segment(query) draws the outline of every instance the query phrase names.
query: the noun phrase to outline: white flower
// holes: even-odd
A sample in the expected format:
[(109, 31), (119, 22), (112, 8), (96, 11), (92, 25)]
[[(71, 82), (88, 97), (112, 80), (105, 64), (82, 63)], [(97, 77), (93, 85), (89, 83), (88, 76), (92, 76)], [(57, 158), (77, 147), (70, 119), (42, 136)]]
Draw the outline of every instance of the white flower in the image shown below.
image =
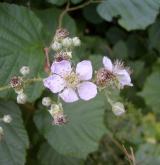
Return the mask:
[(50, 106), (52, 101), (51, 101), (50, 97), (44, 97), (42, 100), (42, 104), (45, 106)]
[(133, 83), (132, 85), (130, 75), (127, 69), (125, 68), (124, 67), (122, 63), (118, 61), (116, 61), (114, 65), (108, 57), (104, 56), (103, 59), (103, 63), (105, 68), (108, 72), (109, 73), (115, 76), (117, 79), (119, 83), (120, 88), (123, 88), (125, 86), (133, 86)]
[(73, 45), (76, 47), (81, 45), (81, 42), (79, 38), (77, 37), (73, 37), (75, 38), (72, 38)]
[(71, 67), (71, 63), (68, 61), (64, 60), (59, 62), (54, 62), (51, 67), (52, 75), (43, 80), (44, 86), (48, 88), (54, 93), (59, 93), (59, 96), (66, 102), (73, 102), (77, 101), (80, 98), (86, 101), (87, 101), (93, 98), (97, 95), (97, 87), (92, 81), (91, 83), (92, 75), (92, 65), (90, 61), (85, 60), (78, 63), (75, 69)]
[(2, 118), (3, 122), (8, 123), (10, 123), (12, 121), (12, 117), (9, 115), (4, 115), (3, 120)]
[(125, 109), (123, 104), (121, 102), (117, 102), (112, 105), (112, 109), (113, 113), (117, 116), (120, 116), (124, 114), (125, 113)]
[(58, 51), (59, 50), (62, 48), (62, 44), (56, 41), (51, 45), (51, 46), (54, 51)]
[(30, 72), (30, 68), (28, 66), (24, 66), (20, 69), (20, 73), (24, 76), (28, 75)]
[(17, 103), (20, 104), (25, 104), (27, 100), (27, 95), (23, 93), (19, 93), (21, 94), (18, 94), (17, 99)]
[(67, 37), (62, 40), (62, 45), (67, 48), (71, 47), (73, 43), (71, 38)]

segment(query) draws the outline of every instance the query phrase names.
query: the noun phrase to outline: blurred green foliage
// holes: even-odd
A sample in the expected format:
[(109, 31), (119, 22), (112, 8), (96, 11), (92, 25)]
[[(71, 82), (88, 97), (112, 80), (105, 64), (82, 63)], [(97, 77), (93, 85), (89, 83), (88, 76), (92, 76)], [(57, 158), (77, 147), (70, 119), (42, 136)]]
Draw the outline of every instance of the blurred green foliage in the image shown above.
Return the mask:
[[(118, 97), (125, 105), (127, 111), (125, 115), (121, 117), (117, 117), (112, 113), (111, 108), (104, 97), (98, 96), (96, 99), (86, 103), (79, 102), (69, 105), (64, 105), (67, 114), (71, 120), (65, 127), (53, 127), (50, 123), (50, 116), (41, 104), (41, 99), (47, 93), (43, 88), (41, 84), (36, 84), (27, 89), (27, 93), (30, 99), (28, 104), (23, 106), (18, 107), (14, 102), (14, 95), (11, 91), (0, 92), (1, 101), (0, 104), (0, 117), (5, 114), (10, 113), (13, 117), (13, 124), (8, 126), (4, 125), (5, 134), (4, 141), (0, 142), (0, 165), (63, 165), (122, 165), (128, 165), (129, 163), (125, 153), (121, 150), (119, 145), (123, 144), (128, 151), (133, 148), (136, 161), (136, 165), (160, 165), (160, 159), (160, 78), (160, 29), (159, 16), (160, 0), (105, 0), (104, 2), (91, 4), (83, 8), (66, 14), (62, 22), (63, 26), (69, 30), (72, 36), (74, 35), (79, 36), (82, 41), (82, 46), (75, 51), (73, 59), (77, 61), (88, 58), (93, 62), (93, 66), (95, 70), (103, 66), (101, 62), (103, 56), (107, 55), (112, 59), (119, 59), (123, 60), (125, 64), (130, 66), (132, 71), (133, 87), (124, 89)], [(43, 48), (49, 45), (57, 26), (60, 13), (64, 10), (67, 0), (2, 0), (0, 6), (0, 86), (8, 84), (10, 77), (17, 74), (19, 69), (23, 65), (27, 65), (31, 67), (32, 72), (31, 76), (45, 75), (43, 70), (44, 62), (44, 55)], [(83, 0), (70, 0), (71, 6), (75, 7), (88, 1)], [(5, 98), (13, 101), (4, 102)], [(22, 110), (22, 119), (21, 114), (19, 108)], [(51, 52), (51, 59), (53, 55)]]

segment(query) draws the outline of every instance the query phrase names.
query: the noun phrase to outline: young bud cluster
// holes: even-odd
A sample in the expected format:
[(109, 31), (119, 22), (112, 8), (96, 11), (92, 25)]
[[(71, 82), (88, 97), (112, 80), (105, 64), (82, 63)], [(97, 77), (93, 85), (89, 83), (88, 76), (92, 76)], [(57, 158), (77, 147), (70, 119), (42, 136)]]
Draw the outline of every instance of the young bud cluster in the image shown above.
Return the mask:
[(60, 28), (59, 30), (58, 28), (55, 34), (53, 43), (51, 44), (51, 48), (56, 52), (55, 59), (57, 61), (64, 60), (68, 60), (72, 58), (72, 53), (71, 49), (73, 49), (73, 47), (76, 47), (81, 45), (81, 42), (79, 38), (77, 37), (70, 38), (69, 36), (69, 32), (65, 29)]
[(20, 104), (25, 104), (27, 100), (27, 96), (24, 92), (25, 84), (25, 78), (30, 72), (30, 68), (27, 66), (22, 66), (20, 70), (18, 71), (23, 75), (21, 76), (16, 76), (12, 77), (10, 81), (10, 85), (14, 90), (17, 95), (17, 103)]
[(52, 103), (52, 101), (50, 97), (44, 97), (42, 100), (42, 104), (47, 107), (50, 107), (48, 111), (49, 112), (53, 119), (53, 125), (62, 125), (66, 123), (67, 122), (66, 115), (64, 115), (64, 113), (63, 108), (61, 103), (57, 104)]

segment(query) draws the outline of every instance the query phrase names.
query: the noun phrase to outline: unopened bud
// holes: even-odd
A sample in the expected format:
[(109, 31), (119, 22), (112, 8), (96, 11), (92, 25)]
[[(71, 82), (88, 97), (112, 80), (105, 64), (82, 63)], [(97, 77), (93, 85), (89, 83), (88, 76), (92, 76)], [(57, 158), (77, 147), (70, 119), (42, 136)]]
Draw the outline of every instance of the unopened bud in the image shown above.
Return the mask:
[(60, 43), (56, 41), (51, 45), (53, 46), (51, 46), (54, 51), (57, 51), (61, 49), (62, 47), (61, 43)]
[(73, 37), (75, 38), (72, 38), (73, 45), (76, 47), (81, 45), (81, 42), (79, 38), (77, 37)]
[(20, 104), (25, 104), (27, 100), (27, 95), (23, 93), (19, 93), (21, 94), (18, 94), (17, 99), (17, 103)]
[(112, 109), (113, 113), (117, 116), (120, 116), (124, 114), (125, 113), (125, 109), (123, 104), (121, 102), (117, 102), (112, 105)]
[(3, 120), (3, 122), (8, 123), (10, 123), (12, 121), (12, 117), (9, 115), (4, 115)]
[(62, 45), (67, 48), (71, 47), (73, 43), (71, 38), (67, 37), (68, 38), (64, 38), (62, 41)]
[(50, 97), (45, 97), (42, 99), (42, 103), (43, 105), (48, 107), (49, 106), (50, 106), (52, 101)]
[(20, 73), (24, 76), (28, 75), (30, 72), (30, 68), (28, 66), (24, 66), (20, 69)]

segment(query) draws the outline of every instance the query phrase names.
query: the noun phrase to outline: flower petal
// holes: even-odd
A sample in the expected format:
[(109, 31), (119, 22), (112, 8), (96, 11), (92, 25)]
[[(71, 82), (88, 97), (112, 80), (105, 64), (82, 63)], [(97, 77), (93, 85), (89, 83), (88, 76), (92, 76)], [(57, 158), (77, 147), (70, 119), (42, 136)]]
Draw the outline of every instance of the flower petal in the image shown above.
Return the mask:
[(129, 86), (133, 86), (133, 84), (131, 82), (130, 74), (126, 71), (128, 70), (123, 69), (118, 71), (117, 70), (116, 74), (120, 83), (120, 84), (122, 88), (126, 85)]
[(61, 93), (59, 95), (64, 101), (69, 103), (77, 101), (79, 99), (75, 91), (71, 88), (65, 88), (67, 89), (63, 89), (65, 90)]
[(92, 71), (93, 73), (92, 69), (92, 65), (90, 61), (86, 60), (85, 60), (83, 61), (82, 61), (78, 63), (76, 68), (76, 72), (79, 76), (80, 80), (90, 80), (92, 77)]
[(86, 100), (86, 101), (91, 99), (95, 97), (97, 94), (97, 87), (94, 83), (90, 82), (87, 81), (87, 82), (80, 83), (78, 87), (78, 92), (81, 99)]
[(105, 68), (106, 69), (110, 71), (111, 73), (113, 69), (113, 65), (110, 59), (106, 56), (104, 56), (103, 59), (103, 64)]
[(44, 86), (50, 89), (53, 93), (57, 93), (64, 89), (65, 85), (66, 85), (64, 80), (59, 76), (54, 74), (55, 75), (50, 76), (47, 78), (43, 80)]
[(52, 67), (51, 65), (51, 69), (52, 73), (57, 74), (63, 77), (66, 75), (70, 74), (71, 70), (72, 70), (71, 65), (71, 63), (70, 62), (66, 60), (63, 60), (59, 62), (53, 62)]

